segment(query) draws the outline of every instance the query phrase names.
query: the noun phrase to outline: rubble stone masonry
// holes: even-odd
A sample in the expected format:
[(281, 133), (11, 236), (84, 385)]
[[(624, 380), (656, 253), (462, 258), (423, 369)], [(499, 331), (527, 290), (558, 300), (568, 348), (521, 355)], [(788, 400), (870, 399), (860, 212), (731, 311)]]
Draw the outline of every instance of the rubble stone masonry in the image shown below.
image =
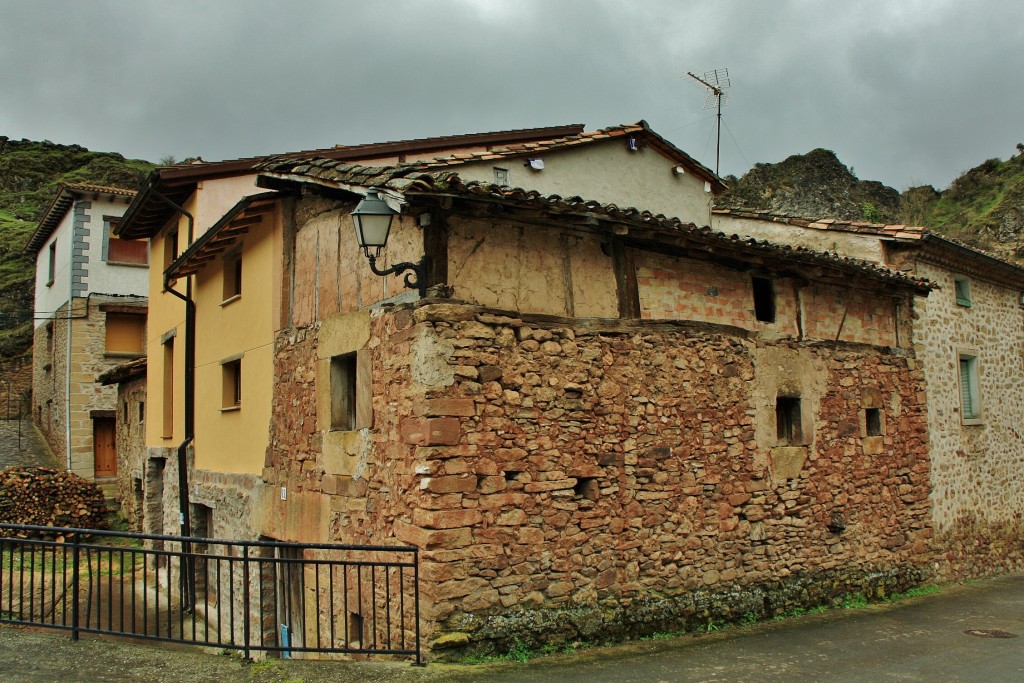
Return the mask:
[[(1018, 420), (1024, 409), (1024, 321), (1019, 291), (976, 277), (969, 277), (971, 307), (957, 304), (951, 269), (919, 261), (915, 271), (939, 284), (941, 289), (929, 296), (920, 314), (927, 324), (915, 325), (915, 343), (928, 377), (932, 506), (936, 534), (944, 549), (943, 572), (952, 577), (1024, 570), (1024, 488), (1020, 485), (1024, 478), (1024, 426)], [(976, 357), (979, 384), (980, 414), (977, 420), (964, 420), (961, 415), (959, 367), (960, 354)]]
[[(278, 334), (273, 424), (264, 481), (289, 488), (289, 500), (267, 518), (287, 541), (326, 530), (329, 541), (379, 543), (391, 538), (420, 547), (423, 624), (437, 652), (448, 642), (466, 650), (508, 647), (513, 637), (554, 642), (630, 635), (784, 612), (794, 607), (828, 603), (850, 592), (881, 593), (919, 583), (932, 569), (924, 376), (910, 350), (843, 342), (803, 342), (717, 324), (534, 317), (436, 300), (416, 308), (398, 307), (374, 310), (359, 350), (370, 353), (372, 428), (335, 433), (317, 415), (317, 393), (329, 390), (317, 365), (323, 364), (326, 322)], [(781, 440), (775, 403), (779, 395), (798, 401), (799, 436)], [(868, 434), (865, 413), (879, 410), (882, 435)]]

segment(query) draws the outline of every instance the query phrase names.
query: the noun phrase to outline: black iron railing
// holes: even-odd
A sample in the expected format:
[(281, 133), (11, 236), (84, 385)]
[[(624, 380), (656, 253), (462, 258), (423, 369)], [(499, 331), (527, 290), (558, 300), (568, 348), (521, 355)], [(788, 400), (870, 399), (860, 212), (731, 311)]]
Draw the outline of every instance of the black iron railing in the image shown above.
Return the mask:
[(416, 664), (422, 664), (419, 626), (418, 553), (415, 547), (302, 544), (267, 541), (242, 541), (63, 528), (0, 524), (0, 623), (32, 625), (70, 631), (74, 640), (83, 632), (242, 650), (247, 658), (253, 650), (277, 653), (284, 657), (313, 653), (413, 656)]

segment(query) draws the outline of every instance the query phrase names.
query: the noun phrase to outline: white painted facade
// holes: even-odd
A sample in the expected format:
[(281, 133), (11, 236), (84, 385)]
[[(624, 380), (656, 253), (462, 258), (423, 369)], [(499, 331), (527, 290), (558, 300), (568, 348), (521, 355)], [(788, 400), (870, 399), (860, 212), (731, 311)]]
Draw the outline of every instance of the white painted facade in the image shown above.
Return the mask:
[[(148, 268), (144, 265), (110, 263), (106, 258), (111, 223), (104, 217), (120, 217), (127, 208), (130, 197), (112, 199), (108, 197), (95, 198), (91, 197), (76, 197), (54, 231), (36, 253), (35, 292), (35, 328), (40, 326), (69, 299), (75, 252), (72, 242), (75, 236), (82, 252), (75, 267), (85, 270), (74, 296), (86, 296), (91, 293), (146, 297), (148, 285)], [(50, 282), (50, 247), (55, 244), (53, 278)]]

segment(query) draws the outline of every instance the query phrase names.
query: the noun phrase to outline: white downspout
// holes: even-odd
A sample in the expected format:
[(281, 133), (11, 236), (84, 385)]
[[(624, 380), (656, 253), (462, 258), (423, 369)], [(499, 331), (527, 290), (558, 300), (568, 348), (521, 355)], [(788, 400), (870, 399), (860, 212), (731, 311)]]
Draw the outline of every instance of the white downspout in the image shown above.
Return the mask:
[(75, 222), (74, 204), (71, 213), (72, 217), (70, 235), (68, 272), (69, 286), (68, 292), (69, 296), (66, 309), (67, 330), (66, 337), (66, 375), (65, 398), (65, 414), (66, 468), (69, 473), (72, 469), (71, 450), (71, 370), (72, 348), (72, 310), (74, 286), (73, 274), (74, 268)]

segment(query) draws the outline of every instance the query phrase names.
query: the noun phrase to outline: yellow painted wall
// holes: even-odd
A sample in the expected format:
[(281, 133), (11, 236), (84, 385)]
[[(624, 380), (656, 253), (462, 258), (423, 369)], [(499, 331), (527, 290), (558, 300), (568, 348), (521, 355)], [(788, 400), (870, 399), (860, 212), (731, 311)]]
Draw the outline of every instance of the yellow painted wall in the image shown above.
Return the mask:
[[(246, 251), (253, 248), (250, 267), (243, 270), (244, 295), (231, 305), (221, 308), (222, 281), (219, 273), (211, 274), (221, 262), (216, 260), (195, 278), (194, 293), (197, 303), (196, 440), (196, 467), (214, 469), (221, 467), (221, 459), (205, 460), (205, 456), (227, 441), (244, 450), (246, 458), (225, 454), (225, 472), (259, 472), (262, 467), (270, 410), (270, 377), (272, 373), (272, 344), (280, 296), (269, 289), (281, 280), (279, 221), (275, 216), (246, 235)], [(185, 303), (162, 290), (167, 235), (176, 229), (178, 233), (178, 255), (188, 247), (188, 221), (183, 215), (160, 231), (152, 240), (149, 279), (150, 304), (147, 327), (147, 413), (153, 417), (146, 421), (146, 445), (150, 447), (175, 447), (184, 440)], [(243, 197), (265, 191), (256, 187), (254, 175), (203, 181), (183, 206), (194, 217), (193, 240), (201, 236)], [(243, 392), (250, 397), (251, 410), (231, 416), (221, 414), (220, 359), (226, 355), (246, 353), (245, 374), (254, 373), (252, 381), (243, 384)], [(173, 434), (165, 436), (163, 427), (164, 399), (164, 348), (161, 340), (174, 334)], [(214, 393), (201, 365), (216, 354), (216, 385)], [(224, 423), (204, 421), (203, 410), (215, 405), (217, 419)], [(185, 293), (185, 280), (175, 284), (177, 291)], [(209, 428), (223, 432), (222, 436), (210, 437)], [(246, 439), (239, 441), (234, 431), (245, 432)], [(256, 350), (266, 344), (268, 351)], [(253, 425), (262, 419), (259, 429)]]
[[(273, 382), (273, 350), (275, 326), (272, 302), (277, 295), (280, 280), (273, 276), (276, 255), (280, 253), (276, 218), (272, 214), (236, 241), (241, 250), (242, 276), (241, 295), (227, 303), (223, 301), (223, 256), (218, 257), (197, 274), (195, 281), (195, 297), (197, 308), (195, 466), (200, 469), (237, 473), (260, 473), (263, 466), (269, 431)], [(242, 399), (238, 409), (223, 406), (224, 361), (241, 359)]]

